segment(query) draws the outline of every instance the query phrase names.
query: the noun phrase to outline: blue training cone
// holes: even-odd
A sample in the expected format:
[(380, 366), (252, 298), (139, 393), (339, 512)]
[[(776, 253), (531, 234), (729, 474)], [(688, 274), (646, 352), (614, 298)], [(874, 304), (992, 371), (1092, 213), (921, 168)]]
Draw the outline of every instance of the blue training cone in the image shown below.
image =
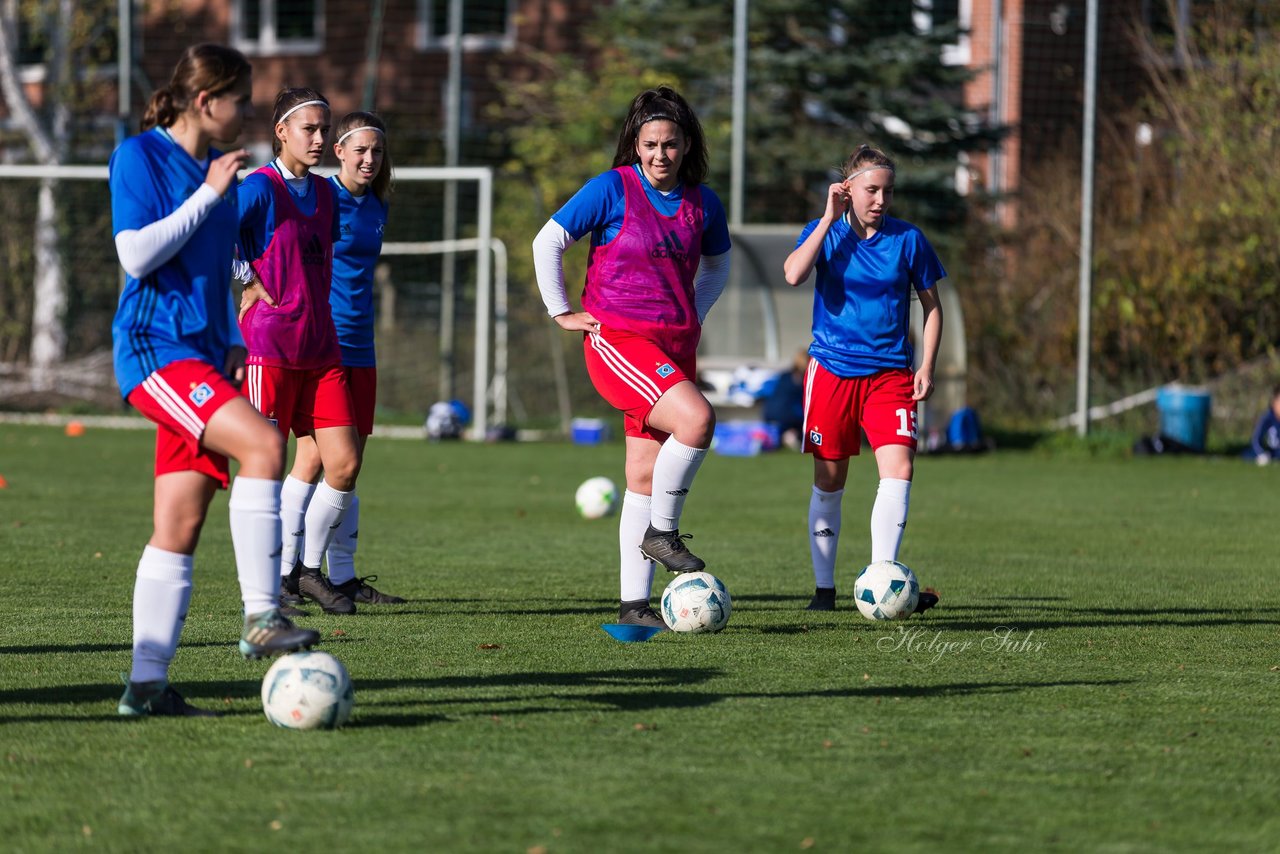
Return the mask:
[(621, 642), (644, 642), (662, 631), (660, 627), (641, 625), (608, 623), (600, 625), (602, 629), (613, 638)]

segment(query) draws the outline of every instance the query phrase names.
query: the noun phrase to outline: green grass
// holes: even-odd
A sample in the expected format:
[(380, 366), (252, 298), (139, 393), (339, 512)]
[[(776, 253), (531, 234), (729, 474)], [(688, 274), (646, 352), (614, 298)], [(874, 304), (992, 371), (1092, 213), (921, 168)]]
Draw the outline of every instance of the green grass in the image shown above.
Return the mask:
[[(352, 724), (332, 734), (278, 731), (264, 720), (256, 693), (267, 664), (238, 658), (239, 607), (223, 494), (216, 498), (197, 559), (195, 596), (172, 678), (192, 702), (226, 712), (221, 720), (118, 720), (114, 709), (129, 662), (131, 579), (150, 525), (150, 434), (93, 430), (76, 440), (50, 428), (0, 426), (0, 685), (0, 836), (7, 851), (333, 849), (508, 852), (890, 850), (1262, 850), (1280, 847), (1280, 752), (1273, 711), (1280, 680), (1280, 597), (1270, 514), (1280, 473), (1222, 459), (1138, 459), (1014, 452), (921, 460), (902, 559), (944, 596), (926, 617), (887, 627), (862, 620), (852, 609), (817, 615), (802, 610), (812, 589), (805, 530), (810, 463), (791, 453), (748, 459), (712, 456), (702, 470), (682, 525), (734, 595), (734, 617), (724, 633), (619, 645), (598, 630), (616, 605), (616, 525), (573, 516), (573, 488), (590, 474), (621, 478), (621, 446), (473, 445), (372, 441), (362, 480), (361, 568), (413, 602), (344, 618), (307, 618), (354, 675), (358, 702)], [(864, 559), (875, 472), (867, 458), (855, 462), (844, 508), (842, 595)]]

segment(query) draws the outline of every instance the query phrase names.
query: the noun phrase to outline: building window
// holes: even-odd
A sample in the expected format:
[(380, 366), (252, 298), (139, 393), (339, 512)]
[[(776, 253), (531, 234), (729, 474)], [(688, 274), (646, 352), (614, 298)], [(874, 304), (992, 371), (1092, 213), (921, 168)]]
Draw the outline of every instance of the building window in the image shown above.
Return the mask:
[[(512, 48), (515, 42), (515, 0), (466, 0), (462, 4), (462, 49), (467, 50), (500, 50)], [(417, 0), (418, 10), (415, 41), (419, 50), (447, 50), (450, 45), (449, 12), (451, 0)]]
[(232, 21), (233, 45), (248, 54), (262, 55), (319, 53), (323, 49), (324, 35), (324, 17), (323, 0), (235, 0), (232, 4)]
[(970, 35), (972, 12), (972, 0), (918, 0), (913, 13), (913, 20), (916, 30), (921, 33), (929, 33), (944, 27), (954, 27), (957, 31), (956, 41), (943, 46), (941, 59), (945, 65), (968, 65), (971, 60)]

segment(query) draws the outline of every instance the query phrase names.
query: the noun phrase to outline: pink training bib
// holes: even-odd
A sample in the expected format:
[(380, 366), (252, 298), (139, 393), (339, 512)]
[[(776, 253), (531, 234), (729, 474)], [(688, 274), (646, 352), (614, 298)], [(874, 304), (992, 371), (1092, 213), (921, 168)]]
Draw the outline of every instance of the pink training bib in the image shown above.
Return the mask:
[(611, 242), (591, 249), (581, 305), (605, 326), (631, 331), (651, 339), (675, 359), (696, 354), (701, 329), (695, 307), (693, 283), (700, 260), (704, 218), (699, 186), (688, 187), (675, 216), (667, 217), (655, 210), (648, 199), (640, 178), (630, 165), (615, 169), (621, 176), (625, 197), (624, 224)]
[(276, 170), (267, 166), (256, 171), (267, 176), (273, 186), (275, 223), (271, 241), (261, 257), (250, 262), (275, 304), (274, 308), (259, 300), (247, 313), (239, 325), (249, 354), (248, 363), (300, 369), (315, 369), (340, 362), (340, 350), (330, 307), (329, 294), (332, 273), (334, 200), (326, 181), (314, 175), (309, 176), (313, 192), (317, 194), (316, 209), (310, 217), (300, 211), (283, 179)]

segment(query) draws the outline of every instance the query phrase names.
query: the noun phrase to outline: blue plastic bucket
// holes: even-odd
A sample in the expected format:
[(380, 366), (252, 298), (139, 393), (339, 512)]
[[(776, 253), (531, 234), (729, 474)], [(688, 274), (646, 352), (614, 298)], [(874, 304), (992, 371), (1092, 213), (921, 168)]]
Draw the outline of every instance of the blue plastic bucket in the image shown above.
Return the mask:
[(1162, 387), (1157, 393), (1156, 403), (1160, 416), (1160, 433), (1194, 449), (1204, 451), (1211, 408), (1211, 395), (1206, 389), (1176, 385)]
[(595, 418), (574, 418), (571, 422), (571, 438), (574, 444), (587, 445), (601, 444), (608, 436), (608, 425), (603, 419)]
[(731, 421), (716, 423), (712, 447), (718, 454), (732, 456), (756, 456), (763, 452), (776, 449), (780, 443), (780, 432), (778, 424), (752, 421)]

